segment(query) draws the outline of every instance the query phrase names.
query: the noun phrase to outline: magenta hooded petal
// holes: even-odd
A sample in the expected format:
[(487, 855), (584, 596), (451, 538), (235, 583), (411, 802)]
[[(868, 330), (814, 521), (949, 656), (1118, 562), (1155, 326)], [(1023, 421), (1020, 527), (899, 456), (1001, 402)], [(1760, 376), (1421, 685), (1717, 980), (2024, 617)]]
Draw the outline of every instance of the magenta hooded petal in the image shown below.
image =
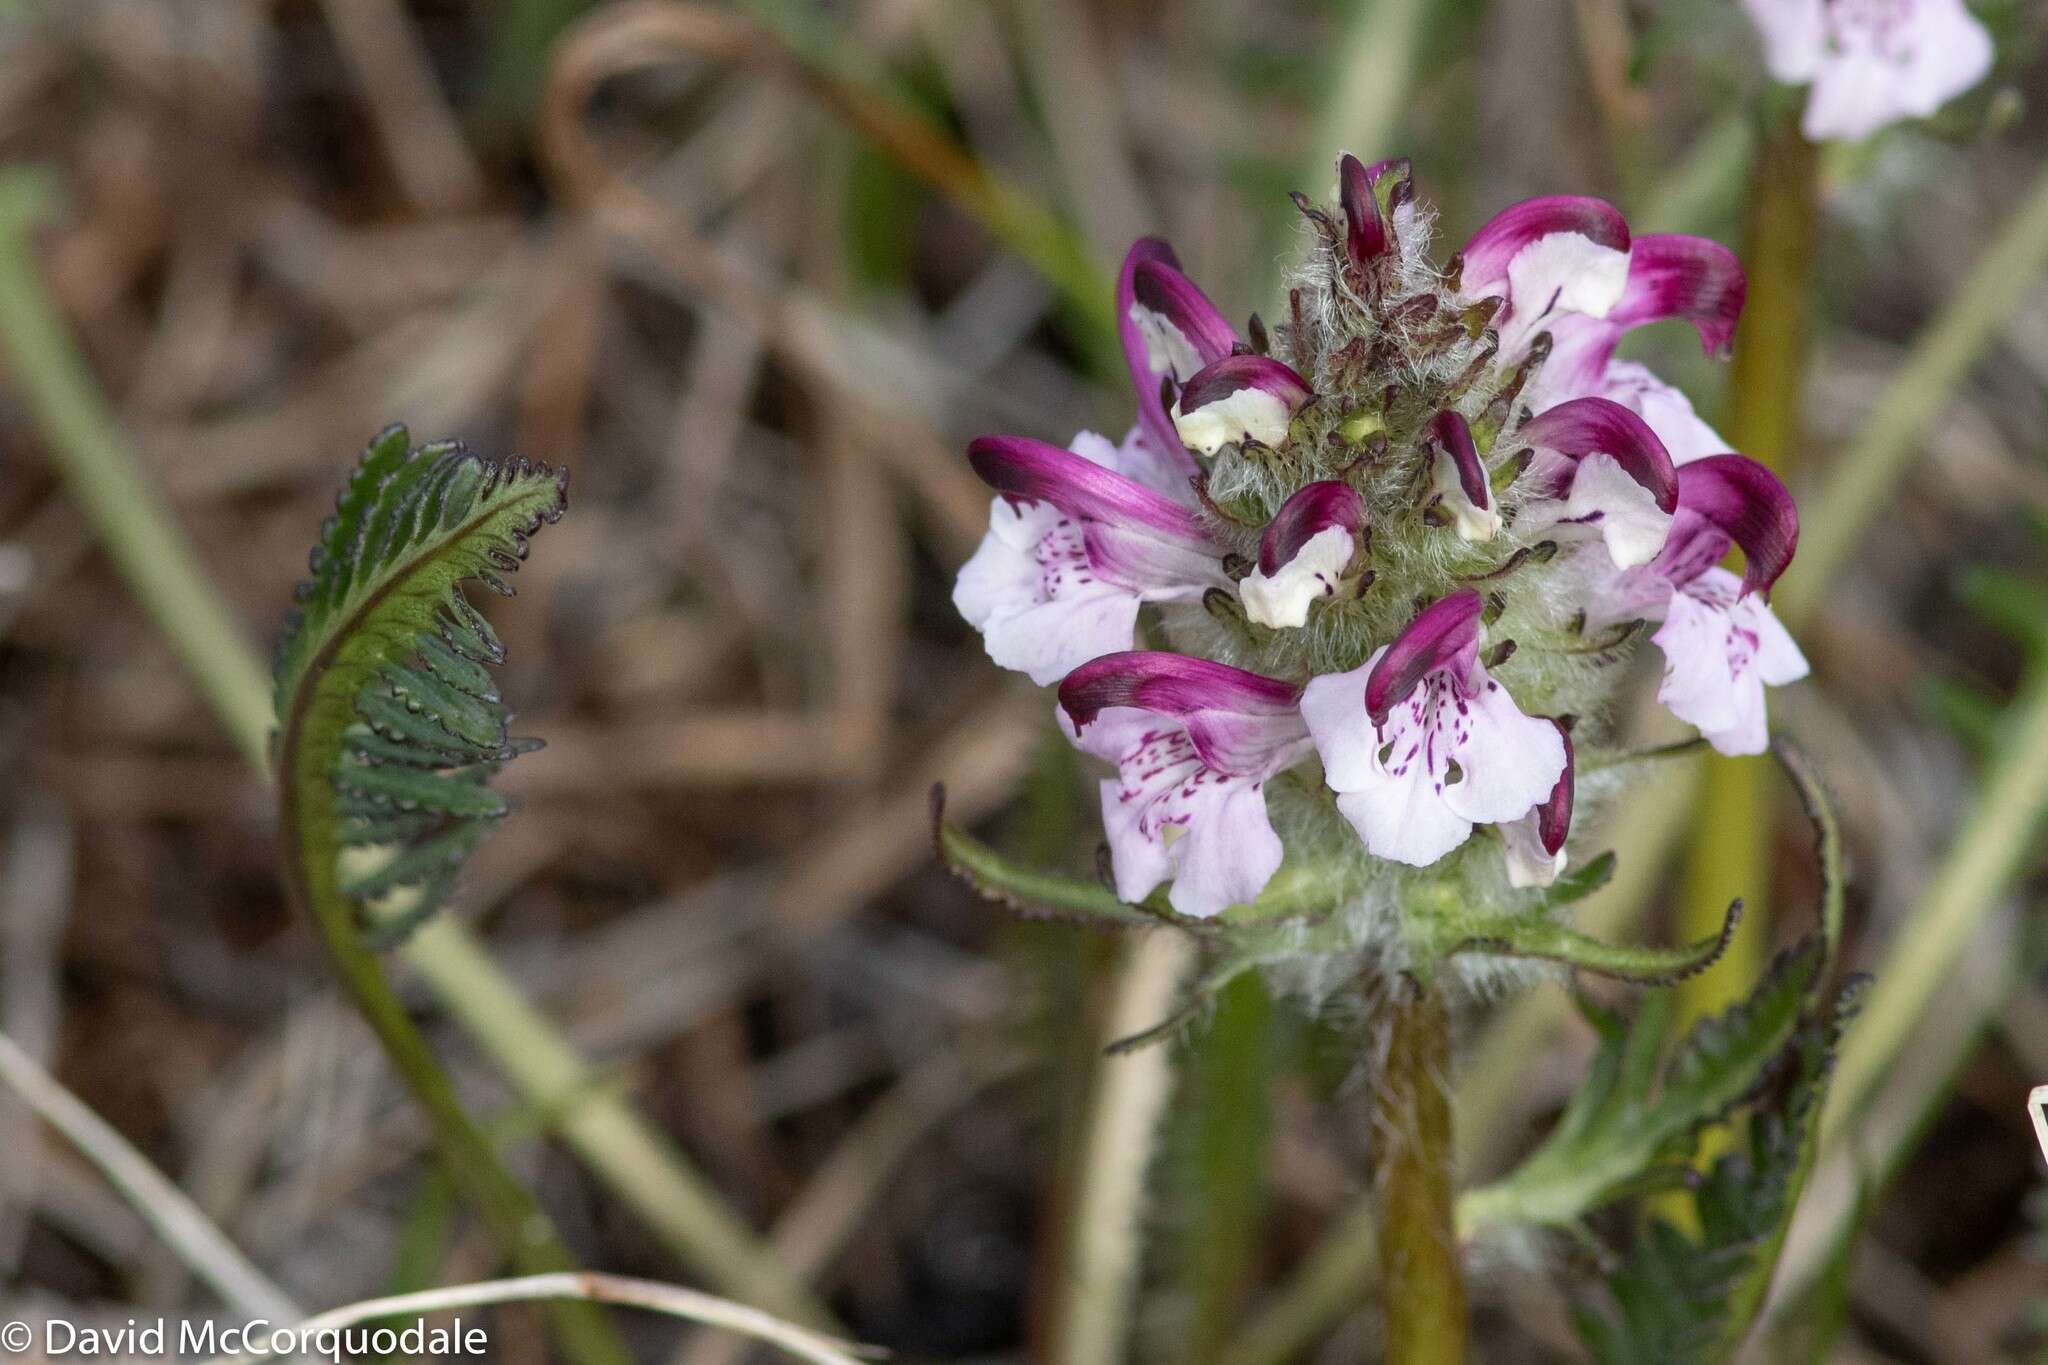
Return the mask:
[(1654, 497), (1659, 508), (1669, 514), (1678, 506), (1678, 481), (1676, 469), (1664, 445), (1640, 415), (1614, 401), (1599, 397), (1585, 397), (1561, 402), (1524, 423), (1514, 435), (1518, 442), (1555, 451), (1576, 461), (1597, 453), (1611, 456), (1625, 472)]
[(1376, 725), (1385, 723), (1392, 708), (1408, 696), (1427, 674), (1440, 669), (1448, 670), (1461, 686), (1469, 686), (1478, 673), (1478, 651), (1484, 602), (1478, 591), (1466, 587), (1443, 598), (1420, 611), (1373, 665), (1366, 681), (1364, 698), (1367, 714)]
[(1284, 503), (1262, 534), (1255, 568), (1241, 579), (1237, 588), (1247, 616), (1254, 623), (1272, 628), (1296, 628), (1306, 625), (1312, 603), (1334, 596), (1348, 578), (1360, 547), (1367, 516), (1364, 500), (1355, 490), (1340, 481), (1320, 481), (1303, 486)]
[(1346, 222), (1346, 248), (1351, 261), (1365, 267), (1387, 252), (1391, 239), (1389, 226), (1382, 215), (1375, 188), (1376, 172), (1384, 169), (1390, 163), (1382, 162), (1370, 170), (1354, 156), (1347, 153), (1339, 160), (1339, 200)]
[(1141, 527), (1161, 537), (1210, 550), (1216, 544), (1193, 510), (1142, 484), (1070, 451), (1031, 438), (986, 435), (969, 443), (969, 460), (978, 475), (993, 488), (1011, 499), (1047, 503), (1075, 517), (1102, 523)]
[(1366, 508), (1361, 494), (1340, 480), (1310, 482), (1287, 499), (1260, 536), (1258, 570), (1271, 577), (1300, 554), (1303, 547), (1318, 534), (1334, 526), (1355, 534), (1365, 528)]
[(1611, 250), (1627, 252), (1631, 241), (1626, 219), (1613, 205), (1595, 198), (1576, 196), (1554, 196), (1531, 199), (1507, 207), (1475, 232), (1464, 247), (1461, 288), (1472, 296), (1496, 292), (1507, 281), (1510, 263), (1523, 249), (1548, 236), (1573, 232)]
[(1166, 652), (1130, 651), (1104, 656), (1078, 667), (1060, 683), (1058, 700), (1078, 732), (1085, 730), (1107, 709), (1130, 708), (1173, 718), (1183, 725), (1197, 753), (1208, 767), (1229, 776), (1266, 776), (1299, 755), (1308, 737), (1298, 710), (1301, 687), (1208, 660)]
[(1294, 414), (1314, 395), (1310, 387), (1295, 370), (1275, 358), (1249, 353), (1223, 356), (1189, 379), (1180, 393), (1174, 420), (1181, 441), (1208, 455), (1229, 443), (1249, 439), (1274, 447), (1284, 441)]
[(1536, 810), (1537, 831), (1540, 843), (1545, 853), (1554, 856), (1563, 848), (1569, 833), (1575, 797), (1575, 753), (1569, 730), (1562, 724), (1552, 720), (1563, 743), (1564, 767), (1550, 795)]
[(1623, 297), (1607, 317), (1619, 330), (1667, 319), (1683, 319), (1694, 326), (1708, 355), (1726, 355), (1747, 296), (1746, 276), (1735, 254), (1720, 243), (1690, 235), (1654, 234), (1635, 238), (1630, 248), (1628, 276)]
[(1467, 420), (1458, 412), (1448, 409), (1441, 412), (1432, 420), (1431, 433), (1454, 467), (1459, 488), (1465, 498), (1476, 508), (1491, 507), (1491, 489), (1488, 472), (1478, 451)]
[(1238, 337), (1214, 305), (1180, 270), (1173, 249), (1163, 240), (1147, 236), (1135, 242), (1126, 256), (1119, 276), (1116, 305), (1119, 336), (1136, 392), (1140, 423), (1150, 441), (1192, 474), (1197, 468), (1182, 446), (1161, 391), (1163, 382), (1183, 383), (1203, 366), (1232, 352)]
[(1764, 464), (1730, 452), (1693, 461), (1678, 469), (1680, 512), (1694, 515), (1743, 549), (1747, 562), (1741, 590), (1745, 594), (1768, 591), (1789, 565), (1796, 550), (1799, 530), (1796, 504), (1782, 483)]

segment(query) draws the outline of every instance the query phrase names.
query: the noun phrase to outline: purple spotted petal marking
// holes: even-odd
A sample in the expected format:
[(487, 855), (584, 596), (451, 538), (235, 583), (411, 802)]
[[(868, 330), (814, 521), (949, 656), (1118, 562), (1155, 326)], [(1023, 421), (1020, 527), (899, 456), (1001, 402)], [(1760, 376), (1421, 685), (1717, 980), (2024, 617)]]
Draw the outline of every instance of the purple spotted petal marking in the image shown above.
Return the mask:
[(1426, 675), (1439, 669), (1447, 670), (1462, 685), (1470, 686), (1477, 673), (1483, 599), (1477, 591), (1469, 588), (1449, 594), (1421, 611), (1383, 653), (1367, 677), (1364, 696), (1366, 712), (1375, 724), (1384, 724), (1392, 708), (1408, 696)]

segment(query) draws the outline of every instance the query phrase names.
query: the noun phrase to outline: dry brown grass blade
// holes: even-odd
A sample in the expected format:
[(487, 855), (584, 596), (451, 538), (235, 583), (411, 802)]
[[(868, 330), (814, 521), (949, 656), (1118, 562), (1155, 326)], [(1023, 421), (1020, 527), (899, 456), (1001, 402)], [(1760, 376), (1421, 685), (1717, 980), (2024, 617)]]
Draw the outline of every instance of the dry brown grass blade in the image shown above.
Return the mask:
[(551, 461), (573, 463), (581, 451), (599, 340), (604, 318), (607, 282), (598, 247), (573, 223), (564, 226), (550, 247), (546, 268), (549, 286), (517, 384), (517, 449), (546, 452)]
[[(13, 1037), (30, 1057), (47, 1066), (56, 1045), (63, 1003), (58, 981), (60, 944), (73, 902), (75, 841), (69, 813), (60, 805), (32, 792), (8, 835), (4, 867), (0, 867), (0, 1030)], [(0, 1274), (14, 1271), (28, 1229), (27, 1220), (39, 1182), (38, 1140), (30, 1111), (0, 1094), (0, 1148), (13, 1154), (0, 1168)]]

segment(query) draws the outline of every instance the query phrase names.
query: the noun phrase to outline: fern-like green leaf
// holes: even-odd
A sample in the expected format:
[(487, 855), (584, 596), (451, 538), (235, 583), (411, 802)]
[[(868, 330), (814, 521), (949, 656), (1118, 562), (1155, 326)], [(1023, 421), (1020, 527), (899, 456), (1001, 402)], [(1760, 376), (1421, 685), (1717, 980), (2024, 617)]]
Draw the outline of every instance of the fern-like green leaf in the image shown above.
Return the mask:
[(1863, 986), (1860, 980), (1846, 989), (1825, 1018), (1806, 1017), (1783, 1061), (1755, 1102), (1746, 1149), (1721, 1156), (1690, 1194), (1699, 1234), (1693, 1236), (1662, 1217), (1651, 1220), (1607, 1282), (1612, 1308), (1579, 1307), (1573, 1318), (1597, 1365), (1720, 1365), (1738, 1354), (1765, 1299), (1794, 1210), (1816, 1156), (1819, 1118), (1832, 1061)]
[(1752, 994), (1720, 1015), (1701, 1021), (1682, 1041), (1658, 1077), (1657, 1064), (1668, 1025), (1668, 997), (1652, 995), (1629, 1027), (1596, 1008), (1587, 1011), (1603, 1039), (1591, 1073), (1544, 1144), (1502, 1181), (1469, 1192), (1460, 1200), (1460, 1224), (1473, 1227), (1502, 1222), (1565, 1225), (1618, 1198), (1678, 1179), (1700, 1129), (1726, 1115), (1756, 1089), (1793, 1039), (1810, 989), (1824, 962), (1817, 938), (1780, 956)]
[(462, 593), (471, 580), (507, 595), (530, 536), (565, 510), (567, 474), (518, 460), (492, 461), (450, 442), (412, 448), (405, 428), (395, 425), (374, 437), (321, 534), (276, 657), (277, 757), (289, 867), (302, 897), (314, 908), (335, 894), (350, 900), (374, 945), (395, 942), (443, 903), (464, 860), (510, 806), (488, 783), (503, 764), (535, 744), (508, 736), (509, 716), (488, 669), (504, 659), (503, 645)]

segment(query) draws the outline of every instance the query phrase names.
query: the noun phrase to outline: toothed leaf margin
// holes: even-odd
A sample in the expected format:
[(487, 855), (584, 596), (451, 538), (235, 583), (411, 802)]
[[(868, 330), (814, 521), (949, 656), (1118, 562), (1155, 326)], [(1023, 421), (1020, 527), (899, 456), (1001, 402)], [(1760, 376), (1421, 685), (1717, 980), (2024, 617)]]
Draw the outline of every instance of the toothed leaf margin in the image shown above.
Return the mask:
[(492, 460), (451, 441), (414, 447), (404, 426), (393, 425), (373, 438), (322, 530), (275, 655), (278, 761), (285, 835), (308, 887), (335, 890), (352, 900), (374, 945), (393, 944), (446, 902), (462, 863), (511, 805), (487, 784), (505, 763), (539, 742), (512, 738), (508, 711), (489, 671), (506, 653), (486, 620), (463, 596), (471, 581), (506, 595), (533, 533), (560, 518), (567, 505), (567, 472), (517, 459)]

